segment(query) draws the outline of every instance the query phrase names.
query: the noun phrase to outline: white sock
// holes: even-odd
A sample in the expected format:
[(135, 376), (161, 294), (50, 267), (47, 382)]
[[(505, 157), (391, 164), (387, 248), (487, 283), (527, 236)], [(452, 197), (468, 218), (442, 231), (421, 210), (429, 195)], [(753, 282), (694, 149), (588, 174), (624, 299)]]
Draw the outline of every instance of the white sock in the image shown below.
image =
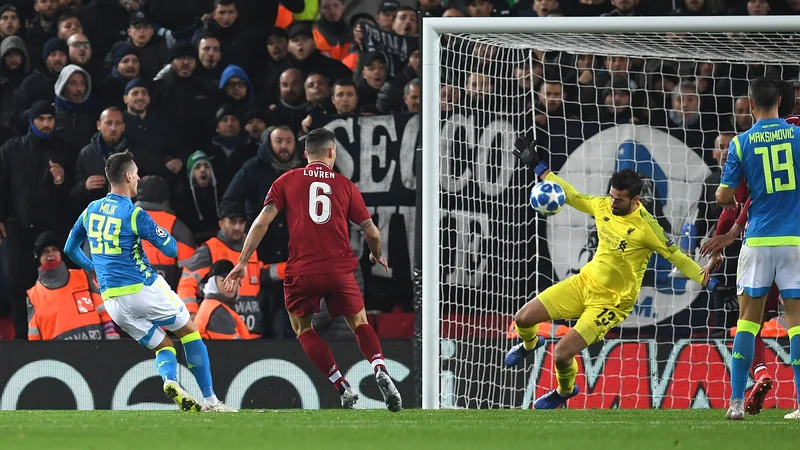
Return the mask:
[(218, 404), (219, 403), (219, 399), (215, 396), (217, 395), (213, 395), (209, 397), (206, 397), (205, 400), (205, 404), (209, 406), (213, 406)]

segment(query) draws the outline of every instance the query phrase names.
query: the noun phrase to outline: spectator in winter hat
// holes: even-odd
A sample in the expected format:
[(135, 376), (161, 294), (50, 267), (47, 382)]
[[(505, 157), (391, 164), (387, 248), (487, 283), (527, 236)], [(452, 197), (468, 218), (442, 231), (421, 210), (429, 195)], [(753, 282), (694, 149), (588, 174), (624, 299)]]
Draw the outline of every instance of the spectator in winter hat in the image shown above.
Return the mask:
[(375, 19), (380, 28), (386, 31), (392, 31), (392, 26), (397, 12), (400, 8), (400, 4), (394, 0), (387, 0), (380, 3)]
[(128, 39), (120, 43), (115, 44), (109, 53), (106, 57), (107, 66), (112, 67), (117, 48), (122, 45), (126, 45), (134, 47), (138, 50), (138, 56), (140, 63), (140, 76), (145, 79), (152, 80), (165, 65), (169, 63), (171, 54), (162, 37), (155, 35), (152, 23), (142, 10), (133, 12), (130, 16), (128, 30), (127, 28)]
[(3, 4), (0, 8), (0, 40), (12, 35), (16, 35), (20, 34), (21, 24), (16, 8), (10, 4)]
[(98, 87), (98, 96), (101, 100), (103, 105), (112, 105), (122, 109), (126, 108), (123, 99), (127, 84), (132, 80), (138, 78), (140, 74), (140, 67), (139, 52), (137, 48), (127, 44), (123, 44), (114, 50), (114, 60), (111, 74), (101, 81)]
[(359, 103), (362, 108), (370, 108), (374, 109), (378, 95), (379, 89), (383, 86), (386, 81), (388, 75), (386, 60), (382, 53), (378, 52), (369, 52), (362, 55), (361, 67), (361, 76), (358, 82), (358, 91)]
[(178, 218), (182, 221), (193, 231), (197, 242), (204, 242), (218, 232), (219, 199), (220, 200), (217, 181), (210, 159), (206, 153), (199, 150), (191, 154), (187, 159), (186, 170), (188, 177), (188, 188), (176, 194), (171, 203), (174, 207)]
[(305, 73), (315, 72), (323, 74), (330, 79), (352, 78), (352, 71), (345, 66), (342, 62), (326, 57), (317, 50), (313, 37), (312, 24), (305, 22), (294, 22), (290, 27), (288, 31), (289, 41), (288, 52), (289, 50), (289, 65)]
[(20, 87), (17, 97), (15, 110), (17, 115), (26, 110), (37, 100), (45, 100), (52, 101), (53, 93), (53, 89), (58, 76), (67, 63), (68, 48), (65, 41), (54, 37), (46, 42), (43, 49), (43, 67), (36, 70), (24, 79)]
[(261, 139), (262, 135), (268, 124), (274, 121), (270, 118), (270, 114), (266, 111), (260, 108), (252, 108), (246, 112), (243, 118), (243, 122), (245, 125), (245, 129), (249, 136), (249, 143), (256, 143)]
[(213, 137), (216, 126), (215, 115), (217, 90), (216, 86), (209, 86), (197, 78), (194, 73), (197, 66), (197, 48), (188, 42), (177, 42), (172, 49), (171, 70), (165, 73), (160, 79), (156, 80), (151, 94), (153, 107), (158, 110), (174, 124), (179, 139), (188, 148), (206, 148)]
[(31, 71), (31, 64), (28, 57), (27, 50), (21, 38), (17, 36), (7, 36), (0, 44), (0, 137), (5, 137), (3, 141), (12, 135), (18, 135), (15, 120), (15, 101), (17, 97), (17, 92), (25, 79)]
[(0, 225), (0, 236), (9, 260), (14, 262), (8, 265), (9, 286), (4, 286), (10, 299), (17, 339), (27, 339), (27, 316), (25, 304), (25, 291), (35, 283), (37, 276), (36, 265), (31, 257), (36, 239), (43, 231), (52, 230), (64, 238), (75, 218), (70, 209), (69, 200), (72, 173), (67, 169), (74, 167), (75, 149), (67, 143), (54, 136), (55, 123), (53, 105), (43, 100), (34, 103), (26, 113), (30, 127), (26, 135), (11, 138), (0, 147), (0, 158), (3, 162), (0, 178)]
[(236, 109), (232, 104), (224, 104), (217, 112), (217, 120), (216, 135), (212, 140), (206, 151), (210, 158), (220, 187), (220, 191), (224, 192), (234, 175), (242, 166), (245, 162), (256, 155), (256, 145), (249, 143), (249, 135), (243, 132), (241, 117), (237, 114)]

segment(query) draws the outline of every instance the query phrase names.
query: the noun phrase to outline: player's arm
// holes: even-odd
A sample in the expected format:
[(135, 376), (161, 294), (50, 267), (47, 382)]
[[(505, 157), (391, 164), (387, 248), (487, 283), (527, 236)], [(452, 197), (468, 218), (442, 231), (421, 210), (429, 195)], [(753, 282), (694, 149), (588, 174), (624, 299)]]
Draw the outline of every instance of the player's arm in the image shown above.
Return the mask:
[(537, 145), (535, 141), (531, 142), (523, 137), (520, 137), (515, 140), (515, 147), (513, 152), (524, 164), (533, 169), (536, 175), (540, 179), (556, 183), (564, 189), (566, 197), (566, 203), (580, 211), (595, 216), (594, 211), (601, 205), (605, 198), (601, 196), (594, 196), (582, 194), (567, 182), (551, 172), (546, 162), (540, 160), (537, 153)]
[(177, 257), (178, 261), (186, 260), (192, 257), (197, 247), (194, 235), (188, 227), (184, 223), (179, 220), (176, 220), (173, 226), (172, 235), (176, 241), (177, 245), (178, 256)]
[(274, 202), (268, 202), (262, 209), (260, 213), (253, 223), (250, 230), (247, 235), (238, 262), (239, 264), (246, 265), (251, 256), (256, 249), (266, 233), (271, 223), (275, 218), (279, 211)]
[(735, 192), (740, 183), (742, 175), (741, 158), (741, 148), (738, 135), (730, 142), (728, 156), (723, 171), (721, 181), (716, 193), (716, 201), (723, 209), (735, 209), (737, 205), (735, 197)]
[(653, 217), (648, 212), (643, 211), (643, 217), (646, 223), (645, 234), (646, 246), (652, 250), (657, 252), (675, 266), (682, 273), (688, 278), (704, 286), (709, 285), (709, 289), (713, 289), (716, 284), (716, 280), (712, 279), (706, 279), (706, 275), (701, 267), (690, 257), (682, 253), (676, 244), (666, 236), (663, 229)]
[(152, 244), (165, 255), (173, 258), (178, 256), (178, 245), (176, 240), (164, 229), (158, 226), (149, 214), (140, 207), (136, 207), (133, 212), (131, 219), (131, 224), (133, 232), (139, 236)]
[(71, 230), (65, 246), (64, 251), (74, 263), (89, 273), (95, 270), (94, 265), (81, 248), (82, 243), (86, 240), (86, 235), (85, 223), (86, 217), (86, 210), (84, 210), (75, 223)]
[(374, 223), (360, 192), (354, 184), (350, 183), (351, 192), (348, 210), (348, 219), (353, 222), (358, 224), (364, 232), (367, 243), (370, 250), (370, 260), (373, 264), (377, 263), (382, 265), (388, 273), (389, 269), (388, 264), (382, 253), (382, 242), (379, 229)]

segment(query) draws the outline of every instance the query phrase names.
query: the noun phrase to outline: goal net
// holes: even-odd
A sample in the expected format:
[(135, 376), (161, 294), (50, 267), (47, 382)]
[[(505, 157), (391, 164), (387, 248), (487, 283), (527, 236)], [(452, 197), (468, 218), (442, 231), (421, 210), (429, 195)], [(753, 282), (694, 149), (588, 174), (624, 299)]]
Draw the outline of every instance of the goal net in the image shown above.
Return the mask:
[[(531, 408), (532, 401), (557, 385), (552, 360), (553, 344), (576, 322), (558, 321), (539, 327), (548, 344), (519, 369), (503, 368), (504, 355), (518, 340), (513, 329), (513, 313), (535, 294), (575, 273), (592, 258), (599, 242), (593, 218), (568, 207), (548, 220), (537, 216), (527, 200), (535, 178), (510, 152), (517, 135), (538, 140), (553, 171), (584, 193), (606, 195), (613, 171), (632, 168), (644, 175), (643, 203), (679, 247), (702, 265), (698, 245), (714, 232), (720, 211), (713, 199), (720, 177), (720, 149), (753, 124), (746, 98), (749, 82), (760, 76), (786, 80), (798, 87), (797, 51), (800, 33), (779, 31), (800, 25), (796, 18), (721, 18), (710, 32), (707, 17), (696, 21), (684, 18), (498, 19), (475, 25), (471, 19), (425, 21), (423, 28), (424, 99), (423, 112), (423, 163), (439, 167), (424, 173), (423, 214), (439, 218), (423, 228), (423, 234), (436, 230), (423, 249), (423, 347), (423, 402), (425, 407), (460, 408)], [(736, 292), (720, 288), (713, 296), (674, 270), (669, 262), (657, 255), (651, 259), (636, 307), (625, 322), (578, 356), (580, 393), (568, 406), (583, 408), (699, 408), (724, 407), (730, 394), (728, 370), (737, 311), (728, 302)], [(794, 408), (796, 404), (784, 322), (779, 305), (764, 330), (766, 370), (780, 381), (764, 407)], [(726, 250), (726, 263), (716, 276), (729, 287), (734, 285), (738, 245)]]

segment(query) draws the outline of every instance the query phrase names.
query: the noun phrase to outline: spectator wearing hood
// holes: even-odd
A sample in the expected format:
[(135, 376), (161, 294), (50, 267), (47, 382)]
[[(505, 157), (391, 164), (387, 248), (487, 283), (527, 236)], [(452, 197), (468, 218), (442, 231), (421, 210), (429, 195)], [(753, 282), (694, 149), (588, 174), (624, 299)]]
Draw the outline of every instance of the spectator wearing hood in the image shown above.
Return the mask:
[(234, 267), (231, 261), (224, 259), (218, 261), (213, 264), (209, 273), (205, 279), (205, 284), (203, 288), (203, 300), (194, 320), (201, 335), (204, 339), (219, 340), (254, 339), (242, 318), (235, 309), (238, 297), (239, 287), (237, 283), (229, 290), (225, 285), (224, 280)]
[(138, 78), (140, 74), (140, 69), (139, 50), (130, 45), (125, 44), (116, 48), (114, 55), (113, 67), (110, 75), (109, 75), (99, 83), (97, 90), (97, 95), (104, 106), (115, 106), (121, 109), (125, 109), (125, 104), (123, 98), (127, 84), (132, 80)]
[[(16, 102), (15, 114), (21, 119), (22, 123), (27, 124), (27, 117), (20, 117), (21, 113), (31, 107), (32, 104), (38, 100), (43, 100), (52, 101), (53, 89), (57, 79), (60, 73), (67, 64), (68, 48), (65, 41), (54, 37), (46, 42), (42, 53), (43, 63), (43, 68), (37, 69), (23, 80), (16, 97), (15, 104)], [(29, 50), (29, 55), (33, 55)]]
[(343, 0), (321, 0), (320, 5), (320, 10), (321, 16), (313, 32), (314, 41), (318, 50), (324, 55), (333, 59), (341, 61), (349, 54), (349, 50), (353, 43), (353, 36), (352, 29), (347, 22), (344, 21), (344, 5)]
[(220, 195), (215, 174), (209, 156), (204, 152), (197, 150), (189, 156), (186, 166), (186, 172), (188, 176), (188, 188), (173, 195), (174, 201), (171, 202), (175, 209), (178, 219), (185, 223), (194, 233), (196, 242), (203, 242), (212, 237), (219, 231), (218, 219)]
[(206, 152), (210, 157), (220, 187), (220, 191), (224, 193), (231, 180), (247, 160), (256, 155), (256, 146), (249, 142), (249, 135), (243, 131), (241, 119), (232, 104), (225, 104), (217, 111), (217, 125), (216, 130), (217, 134), (212, 140)]
[(164, 74), (163, 78), (156, 80), (152, 94), (153, 98), (152, 105), (171, 121), (181, 142), (188, 148), (205, 148), (211, 140), (216, 124), (215, 118), (216, 88), (212, 89), (196, 77), (195, 72), (197, 65), (197, 49), (188, 42), (179, 42), (172, 48), (173, 54), (171, 62), (172, 70)]
[(37, 277), (36, 266), (30, 258), (37, 237), (46, 230), (52, 230), (61, 238), (65, 238), (74, 219), (69, 207), (69, 191), (75, 152), (70, 144), (54, 136), (55, 123), (53, 106), (46, 101), (37, 101), (26, 114), (29, 119), (29, 130), (26, 135), (9, 139), (0, 149), (0, 238), (6, 249), (9, 261), (13, 261), (8, 268), (9, 276), (7, 290), (11, 305), (17, 339), (26, 339), (27, 319), (25, 303), (25, 291), (35, 283)]
[(116, 59), (118, 47), (126, 45), (137, 49), (140, 64), (140, 76), (147, 80), (152, 80), (166, 64), (170, 62), (170, 50), (161, 37), (155, 35), (153, 24), (142, 10), (131, 12), (128, 30), (128, 39), (113, 46), (106, 57), (106, 66), (111, 66)]
[(34, 245), (34, 257), (38, 265), (38, 277), (35, 284), (27, 290), (28, 340), (83, 340), (120, 339), (115, 327), (107, 312), (98, 288), (83, 269), (68, 269), (62, 260), (59, 237), (51, 231), (45, 231), (37, 239)]
[(7, 36), (0, 44), (0, 136), (4, 140), (18, 133), (14, 117), (16, 93), (22, 84), (25, 78), (31, 71), (31, 65), (22, 39), (17, 36)]
[(76, 65), (69, 64), (62, 70), (55, 84), (56, 136), (71, 143), (76, 147), (81, 147), (88, 143), (96, 128), (96, 112), (92, 110), (89, 101), (92, 90), (92, 80), (88, 72)]
[(403, 108), (403, 104), (402, 100), (405, 87), (410, 81), (419, 78), (419, 63), (420, 61), (418, 48), (410, 48), (408, 63), (403, 68), (400, 73), (393, 78), (387, 81), (379, 88), (375, 104), (377, 111), (382, 114), (389, 114), (402, 112)]
[[(252, 223), (262, 210), (264, 199), (274, 181), (287, 171), (302, 166), (304, 162), (301, 153), (296, 150), (297, 144), (294, 133), (287, 126), (277, 126), (265, 133), (259, 146), (257, 156), (246, 162), (234, 177), (223, 197), (223, 202), (238, 202), (244, 205), (248, 223)], [(277, 216), (259, 245), (258, 250), (260, 260), (267, 263), (275, 263), (288, 260), (288, 242), (289, 234), (286, 224), (285, 214), (282, 210)]]
[(135, 146), (147, 148), (154, 155), (161, 158), (161, 162), (174, 176), (167, 177), (171, 185), (176, 189), (180, 183), (181, 173), (183, 169), (183, 161), (189, 156), (186, 147), (179, 140), (173, 126), (169, 120), (157, 111), (150, 108), (150, 91), (153, 85), (140, 78), (135, 78), (126, 84), (123, 99), (126, 109), (123, 113), (126, 128), (125, 134)]
[(147, 241), (142, 241), (142, 247), (153, 268), (169, 283), (173, 290), (177, 289), (182, 269), (178, 265), (179, 261), (191, 258), (196, 248), (196, 242), (192, 231), (182, 222), (177, 218), (176, 213), (170, 208), (170, 190), (167, 181), (157, 176), (145, 176), (139, 181), (136, 205), (140, 207), (150, 215), (159, 227), (164, 229), (174, 237), (178, 245), (178, 258), (166, 256)]
[(299, 70), (304, 73), (316, 72), (324, 75), (331, 80), (336, 80), (346, 78), (352, 78), (353, 72), (340, 61), (324, 56), (317, 48), (314, 40), (312, 24), (307, 22), (295, 22), (288, 28), (288, 34), (289, 42), (288, 49), (289, 55), (288, 57), (290, 66)]
[(220, 42), (222, 53), (222, 63), (226, 66), (232, 64), (242, 67), (246, 72), (254, 68), (253, 63), (254, 55), (263, 55), (262, 45), (263, 39), (256, 30), (248, 26), (240, 16), (236, 0), (214, 0), (214, 9), (203, 29), (197, 31), (192, 41), (197, 42), (196, 37), (206, 32), (212, 32)]
[(231, 104), (237, 112), (239, 116), (243, 116), (252, 105), (255, 97), (253, 86), (247, 74), (241, 67), (234, 65), (228, 65), (223, 72), (219, 84), (219, 88), (222, 92), (223, 102)]

